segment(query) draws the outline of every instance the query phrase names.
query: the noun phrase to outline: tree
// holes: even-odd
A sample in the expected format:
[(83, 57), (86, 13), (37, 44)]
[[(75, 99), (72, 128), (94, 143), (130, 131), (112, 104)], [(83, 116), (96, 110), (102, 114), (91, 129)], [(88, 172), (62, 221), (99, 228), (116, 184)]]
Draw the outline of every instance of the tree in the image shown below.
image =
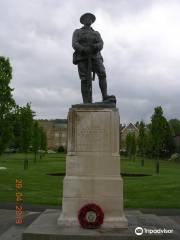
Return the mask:
[(12, 117), (12, 113), (15, 106), (15, 102), (13, 98), (12, 97), (12, 93), (13, 89), (9, 87), (12, 76), (12, 68), (11, 66), (8, 58), (0, 57), (0, 155), (6, 149), (11, 140), (12, 136), (12, 121), (11, 123)]
[(180, 120), (176, 119), (172, 119), (168, 121), (170, 122), (169, 123), (172, 130), (175, 136), (178, 135), (180, 135)]
[(176, 136), (180, 136), (180, 120), (176, 119), (172, 119), (170, 120), (169, 121), (170, 128), (171, 132), (171, 136), (170, 143), (171, 155), (174, 152), (180, 153), (180, 148), (179, 144), (176, 143), (175, 138)]
[(139, 127), (139, 131), (138, 142), (137, 140), (138, 144), (138, 148), (141, 158), (142, 156), (141, 161), (141, 166), (144, 166), (145, 148), (146, 142), (145, 124), (143, 121), (141, 121)]
[(132, 144), (131, 148), (131, 152), (134, 162), (135, 160), (136, 152), (137, 148), (136, 137), (134, 131), (131, 135), (131, 146)]
[(146, 136), (145, 141), (145, 155), (147, 155), (147, 156), (152, 158), (153, 156), (153, 140), (152, 135), (150, 129), (147, 128)]
[(36, 164), (37, 158), (37, 154), (40, 147), (41, 141), (41, 129), (39, 128), (38, 121), (34, 121), (33, 123), (33, 127), (32, 140), (32, 147), (34, 154), (34, 161)]
[(170, 123), (166, 120), (165, 125), (165, 145), (164, 147), (166, 151), (167, 149), (168, 157), (170, 157), (170, 156), (175, 150), (175, 146), (173, 136), (174, 136), (174, 132), (171, 127)]
[(61, 145), (61, 146), (58, 147), (58, 151), (59, 153), (63, 153), (67, 151), (66, 150), (65, 147)]
[(169, 127), (168, 123), (166, 119), (163, 115), (163, 111), (161, 106), (159, 106), (154, 109), (154, 113), (151, 118), (151, 131), (153, 142), (153, 147), (156, 157), (157, 161), (156, 162), (156, 171), (159, 175), (159, 160), (160, 152), (164, 150), (166, 150), (167, 140), (168, 137), (169, 139)]
[(13, 131), (13, 135), (10, 147), (15, 148), (13, 149), (20, 150), (21, 148), (21, 141), (22, 131), (22, 127), (21, 114), (20, 107), (18, 106), (16, 106), (14, 110), (14, 112), (12, 122)]
[[(47, 136), (45, 132), (41, 126), (40, 131), (41, 140), (40, 145), (40, 149), (44, 151), (45, 152), (47, 152)], [(39, 156), (42, 157), (42, 155)]]
[(136, 150), (136, 138), (135, 133), (128, 133), (126, 137), (126, 150), (130, 160), (131, 159), (133, 158), (133, 160), (135, 160)]
[(126, 151), (129, 158), (130, 160), (131, 158), (131, 135), (129, 132), (126, 137)]
[(31, 109), (31, 106), (28, 102), (27, 105), (23, 107), (20, 108), (20, 114), (22, 127), (21, 144), (22, 149), (25, 153), (25, 157), (26, 155), (24, 162), (24, 169), (27, 169), (28, 167), (28, 161), (27, 154), (30, 147), (31, 142), (32, 138), (33, 120), (34, 113)]

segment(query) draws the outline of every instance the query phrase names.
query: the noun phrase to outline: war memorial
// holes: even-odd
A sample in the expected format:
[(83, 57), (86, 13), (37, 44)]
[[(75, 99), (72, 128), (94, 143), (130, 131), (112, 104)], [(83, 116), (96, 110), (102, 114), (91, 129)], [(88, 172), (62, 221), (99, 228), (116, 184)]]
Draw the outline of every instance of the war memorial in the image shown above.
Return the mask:
[[(73, 63), (77, 65), (79, 76), (81, 83), (82, 103), (73, 103), (69, 109), (68, 118), (68, 144), (66, 160), (66, 175), (63, 182), (63, 193), (62, 210), (48, 209), (39, 216), (24, 232), (22, 236), (23, 240), (45, 240), (76, 239), (80, 240), (95, 239), (104, 240), (108, 239), (112, 240), (121, 239), (145, 239), (141, 236), (141, 226), (150, 227), (157, 226), (162, 227), (158, 217), (143, 214), (139, 211), (124, 211), (123, 204), (123, 181), (120, 172), (119, 137), (119, 130), (120, 120), (119, 111), (116, 105), (116, 96), (107, 94), (107, 78), (102, 56), (101, 51), (103, 47), (103, 41), (99, 32), (95, 31), (91, 26), (96, 19), (94, 15), (90, 13), (86, 13), (80, 17), (80, 21), (83, 27), (74, 31), (72, 41), (72, 45), (74, 50), (73, 59)], [(98, 102), (93, 102), (92, 82), (98, 77), (100, 90), (102, 94), (102, 99)], [(167, 239), (160, 235), (153, 235), (149, 234), (146, 239)], [(134, 230), (138, 225), (140, 228), (135, 236)]]

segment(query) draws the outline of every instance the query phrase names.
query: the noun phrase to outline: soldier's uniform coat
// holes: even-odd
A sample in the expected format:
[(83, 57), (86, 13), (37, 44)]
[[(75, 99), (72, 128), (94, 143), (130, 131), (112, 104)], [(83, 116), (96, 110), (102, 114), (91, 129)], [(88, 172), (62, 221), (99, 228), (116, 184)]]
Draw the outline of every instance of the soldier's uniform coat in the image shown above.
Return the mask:
[(105, 68), (103, 64), (103, 60), (102, 56), (100, 52), (102, 50), (103, 46), (103, 41), (98, 31), (93, 30), (93, 28), (89, 28), (88, 31), (86, 28), (82, 27), (83, 28), (77, 29), (74, 31), (72, 41), (72, 45), (75, 51), (73, 55), (73, 63), (78, 65), (78, 69), (80, 77), (81, 80), (85, 80), (86, 75), (88, 66), (88, 55), (84, 52), (83, 51), (84, 47), (90, 47), (92, 50), (91, 54), (92, 64), (92, 70), (97, 74), (99, 78), (104, 77), (106, 77)]

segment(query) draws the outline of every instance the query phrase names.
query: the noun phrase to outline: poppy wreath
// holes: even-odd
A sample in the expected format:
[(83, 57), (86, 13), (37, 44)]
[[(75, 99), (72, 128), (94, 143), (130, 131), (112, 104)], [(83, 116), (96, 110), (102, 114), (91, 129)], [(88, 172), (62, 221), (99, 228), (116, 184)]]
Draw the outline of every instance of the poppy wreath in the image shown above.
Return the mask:
[(78, 218), (79, 222), (82, 227), (88, 229), (94, 229), (100, 227), (102, 225), (104, 217), (104, 214), (100, 206), (97, 205), (93, 203), (92, 203), (84, 205), (79, 211), (78, 216)]

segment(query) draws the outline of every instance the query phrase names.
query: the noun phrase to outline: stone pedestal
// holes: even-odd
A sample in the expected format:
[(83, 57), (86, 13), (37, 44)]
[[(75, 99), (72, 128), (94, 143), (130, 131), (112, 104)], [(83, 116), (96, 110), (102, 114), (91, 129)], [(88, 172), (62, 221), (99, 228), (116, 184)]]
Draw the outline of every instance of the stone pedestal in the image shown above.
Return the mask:
[(97, 108), (92, 105), (88, 106), (74, 106), (69, 110), (68, 121), (68, 145), (66, 161), (66, 174), (63, 185), (63, 193), (62, 212), (58, 220), (58, 225), (63, 226), (79, 226), (78, 217), (78, 212), (85, 204), (94, 203), (100, 206), (104, 213), (104, 222), (101, 228), (122, 228), (127, 227), (127, 221), (124, 215), (123, 206), (123, 188), (122, 179), (120, 175), (119, 137), (119, 116), (118, 109), (114, 107), (104, 107), (103, 105)]

